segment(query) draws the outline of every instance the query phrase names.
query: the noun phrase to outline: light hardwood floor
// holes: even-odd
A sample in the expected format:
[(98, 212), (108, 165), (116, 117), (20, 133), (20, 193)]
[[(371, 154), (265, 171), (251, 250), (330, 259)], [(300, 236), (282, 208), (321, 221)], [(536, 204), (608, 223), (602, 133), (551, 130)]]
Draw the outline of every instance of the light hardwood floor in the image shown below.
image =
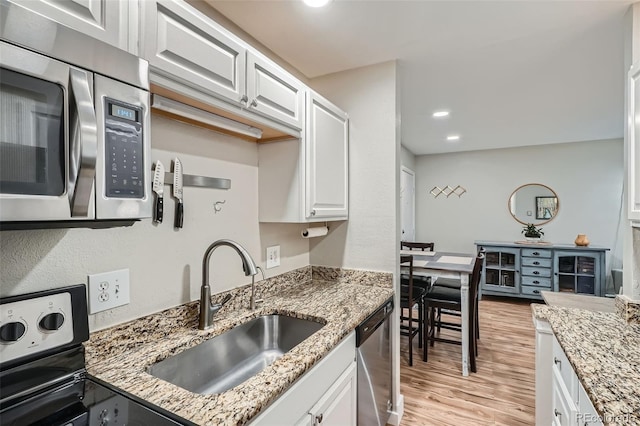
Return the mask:
[[(414, 338), (414, 367), (408, 367), (408, 338), (401, 335), (401, 392), (404, 396), (404, 413), (401, 426), (427, 425), (458, 426), (501, 425), (510, 426), (535, 424), (535, 330), (532, 323), (530, 301), (486, 297), (480, 301), (480, 339), (478, 343), (477, 373), (472, 373), (466, 378), (461, 376), (461, 346), (437, 342), (429, 350), (428, 362), (422, 362), (422, 349), (418, 349), (418, 338)], [(459, 333), (443, 330), (443, 334), (450, 334), (458, 339)]]

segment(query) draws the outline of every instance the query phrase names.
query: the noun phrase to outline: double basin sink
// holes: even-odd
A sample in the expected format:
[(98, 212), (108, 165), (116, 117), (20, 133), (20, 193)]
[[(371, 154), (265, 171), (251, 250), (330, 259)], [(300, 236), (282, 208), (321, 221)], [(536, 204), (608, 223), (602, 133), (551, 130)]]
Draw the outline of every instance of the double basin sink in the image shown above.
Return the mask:
[(214, 394), (223, 392), (242, 383), (257, 374), (287, 352), (323, 327), (319, 322), (277, 314), (261, 316), (235, 327), (224, 333), (151, 366), (148, 371), (151, 375), (198, 394)]

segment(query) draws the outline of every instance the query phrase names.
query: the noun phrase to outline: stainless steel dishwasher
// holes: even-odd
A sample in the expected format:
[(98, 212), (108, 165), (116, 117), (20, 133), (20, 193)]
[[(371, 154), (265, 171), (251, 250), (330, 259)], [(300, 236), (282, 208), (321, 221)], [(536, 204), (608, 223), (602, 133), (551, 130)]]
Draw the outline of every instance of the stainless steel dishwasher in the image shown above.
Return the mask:
[(389, 409), (391, 409), (391, 388), (392, 384), (391, 369), (390, 316), (393, 311), (393, 298), (390, 298), (358, 326), (356, 330), (358, 395), (357, 400), (357, 423), (361, 426), (384, 426), (389, 418)]

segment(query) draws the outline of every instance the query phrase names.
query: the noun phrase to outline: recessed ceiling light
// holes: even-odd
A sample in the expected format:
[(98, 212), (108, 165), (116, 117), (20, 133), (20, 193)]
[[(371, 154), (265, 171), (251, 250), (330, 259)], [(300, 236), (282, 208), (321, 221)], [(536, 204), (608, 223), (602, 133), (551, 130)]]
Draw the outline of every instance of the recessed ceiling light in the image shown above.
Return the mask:
[(458, 135), (450, 135), (446, 137), (447, 141), (456, 141), (460, 140), (460, 136)]
[(317, 8), (322, 7), (328, 4), (331, 0), (303, 0), (305, 4), (311, 7)]
[(444, 110), (442, 111), (437, 111), (432, 114), (432, 117), (437, 118), (443, 118), (449, 116), (449, 111), (444, 111)]

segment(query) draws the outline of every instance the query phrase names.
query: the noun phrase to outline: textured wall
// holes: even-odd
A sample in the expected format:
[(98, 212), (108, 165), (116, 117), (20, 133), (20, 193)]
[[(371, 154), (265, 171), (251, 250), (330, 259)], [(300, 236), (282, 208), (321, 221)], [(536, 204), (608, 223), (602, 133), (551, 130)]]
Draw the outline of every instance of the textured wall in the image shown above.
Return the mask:
[(381, 64), (360, 68), (315, 79), (311, 82), (313, 88), (349, 114), (350, 124), (350, 144), (349, 149), (350, 163), (349, 222), (333, 223), (330, 235), (322, 239), (313, 239), (310, 245), (310, 262), (315, 265), (393, 272), (396, 267), (395, 251), (396, 203), (398, 191), (396, 183), (397, 142), (396, 129), (396, 70), (394, 61)]
[[(18, 294), (71, 284), (87, 282), (87, 274), (130, 268), (131, 304), (91, 316), (90, 325), (93, 330), (119, 323), (198, 298), (202, 277), (202, 256), (209, 244), (220, 238), (231, 238), (245, 246), (258, 264), (265, 265), (265, 247), (274, 244), (281, 244), (281, 267), (265, 270), (268, 277), (309, 264), (309, 242), (299, 237), (302, 226), (293, 224), (258, 224), (257, 145), (153, 115), (152, 120), (152, 160), (160, 159), (168, 168), (172, 158), (178, 154), (184, 166), (184, 173), (232, 179), (231, 189), (227, 191), (201, 188), (184, 188), (185, 209), (184, 228), (178, 231), (173, 229), (174, 199), (165, 193), (165, 216), (162, 224), (157, 225), (146, 219), (130, 227), (101, 230), (74, 229), (68, 230), (18, 231), (0, 232), (0, 296)], [(213, 293), (249, 283), (250, 279), (243, 274), (240, 259), (230, 248), (222, 247), (212, 255), (211, 280)], [(226, 200), (221, 212), (214, 214), (213, 202)]]

